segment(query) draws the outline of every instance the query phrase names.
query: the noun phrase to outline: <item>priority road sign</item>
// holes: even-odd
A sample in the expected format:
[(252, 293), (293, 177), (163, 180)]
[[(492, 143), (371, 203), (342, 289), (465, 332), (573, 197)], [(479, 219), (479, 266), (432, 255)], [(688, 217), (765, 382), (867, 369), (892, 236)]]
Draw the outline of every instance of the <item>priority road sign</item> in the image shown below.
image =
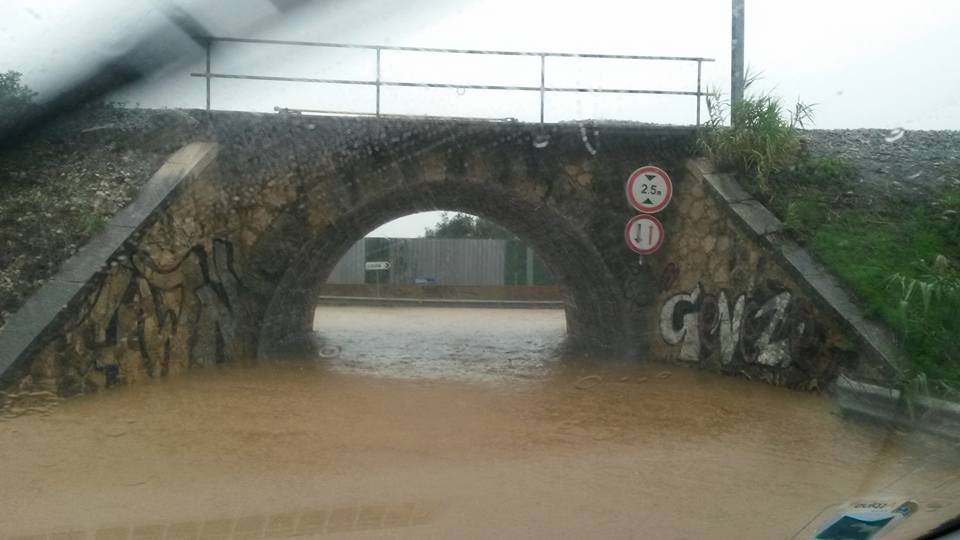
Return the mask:
[(670, 202), (673, 190), (672, 182), (668, 174), (660, 168), (653, 166), (644, 166), (634, 171), (627, 180), (626, 187), (626, 193), (628, 201), (633, 208), (642, 213), (656, 213), (664, 209)]
[(632, 218), (627, 222), (624, 233), (626, 243), (631, 250), (641, 255), (651, 254), (657, 251), (663, 243), (665, 235), (663, 226), (660, 221), (650, 215), (641, 214)]

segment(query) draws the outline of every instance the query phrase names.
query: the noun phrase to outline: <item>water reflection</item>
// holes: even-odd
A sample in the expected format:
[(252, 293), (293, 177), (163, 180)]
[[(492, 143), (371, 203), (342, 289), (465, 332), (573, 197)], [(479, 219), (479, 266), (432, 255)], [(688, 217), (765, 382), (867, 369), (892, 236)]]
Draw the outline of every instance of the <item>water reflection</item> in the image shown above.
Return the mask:
[(320, 365), (333, 371), (399, 378), (450, 378), (462, 380), (493, 380), (544, 376), (558, 361), (558, 355), (565, 333), (565, 315), (562, 309), (500, 309), (368, 307), (343, 307), (321, 306), (315, 312), (314, 326), (323, 341)]

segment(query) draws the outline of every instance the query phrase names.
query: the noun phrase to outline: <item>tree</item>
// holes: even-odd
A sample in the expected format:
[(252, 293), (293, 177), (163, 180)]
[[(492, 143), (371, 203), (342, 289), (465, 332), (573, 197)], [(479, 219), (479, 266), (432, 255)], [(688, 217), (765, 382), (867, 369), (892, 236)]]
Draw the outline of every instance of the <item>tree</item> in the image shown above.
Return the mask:
[(22, 74), (15, 71), (8, 71), (0, 74), (0, 138), (18, 126), (38, 106), (33, 103), (33, 99), (37, 94), (28, 87), (20, 82)]
[(424, 237), (431, 238), (478, 238), (487, 239), (513, 239), (517, 237), (509, 231), (490, 221), (463, 213), (455, 213), (451, 214), (445, 212), (441, 217), (440, 222), (434, 227), (429, 227), (425, 229)]

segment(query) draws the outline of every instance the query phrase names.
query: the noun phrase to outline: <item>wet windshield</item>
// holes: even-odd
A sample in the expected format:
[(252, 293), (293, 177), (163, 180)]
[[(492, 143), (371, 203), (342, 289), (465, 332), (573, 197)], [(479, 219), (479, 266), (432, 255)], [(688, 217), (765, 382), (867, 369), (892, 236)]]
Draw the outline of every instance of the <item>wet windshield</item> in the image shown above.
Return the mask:
[(118, 539), (459, 537), (738, 538), (945, 538), (960, 525), (960, 92), (960, 70), (954, 69), (960, 6), (948, 0), (901, 2), (601, 1), (586, 5), (545, 2), (246, 0), (163, 0), (39, 3), (14, 0), (0, 12), (0, 538)]

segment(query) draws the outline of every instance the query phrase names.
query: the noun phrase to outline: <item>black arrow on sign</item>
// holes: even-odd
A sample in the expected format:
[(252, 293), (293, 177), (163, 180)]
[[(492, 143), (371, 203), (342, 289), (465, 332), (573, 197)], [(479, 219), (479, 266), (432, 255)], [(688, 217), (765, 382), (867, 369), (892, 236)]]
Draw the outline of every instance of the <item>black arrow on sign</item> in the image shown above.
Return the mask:
[(657, 176), (658, 175), (652, 174), (645, 174), (648, 180), (654, 180)]

